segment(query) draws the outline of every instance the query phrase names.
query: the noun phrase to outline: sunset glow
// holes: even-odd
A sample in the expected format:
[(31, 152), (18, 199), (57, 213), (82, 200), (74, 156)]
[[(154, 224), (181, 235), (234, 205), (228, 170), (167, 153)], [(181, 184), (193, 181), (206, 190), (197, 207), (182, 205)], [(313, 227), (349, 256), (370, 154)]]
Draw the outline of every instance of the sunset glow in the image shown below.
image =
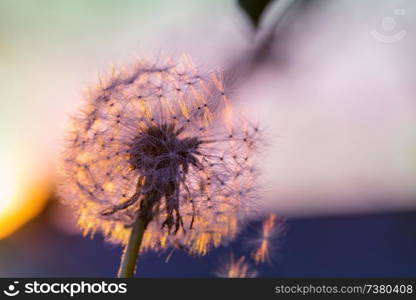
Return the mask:
[(49, 188), (46, 179), (42, 180), (42, 177), (34, 179), (35, 176), (30, 176), (24, 172), (26, 170), (31, 171), (29, 167), (25, 170), (22, 160), (17, 159), (17, 155), (0, 150), (0, 235), (0, 239), (7, 237), (39, 213), (43, 208), (49, 194)]

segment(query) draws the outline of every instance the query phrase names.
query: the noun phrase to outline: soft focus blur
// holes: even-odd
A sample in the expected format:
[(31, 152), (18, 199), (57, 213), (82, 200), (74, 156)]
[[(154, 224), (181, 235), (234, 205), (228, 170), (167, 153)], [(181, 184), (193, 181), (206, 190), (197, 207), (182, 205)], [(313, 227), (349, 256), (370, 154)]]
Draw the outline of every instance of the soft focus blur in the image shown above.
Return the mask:
[[(275, 0), (266, 8), (257, 31), (236, 1), (210, 0), (141, 1), (79, 0), (1, 0), (0, 6), (0, 207), (0, 276), (114, 276), (120, 250), (102, 242), (99, 237), (92, 241), (79, 235), (70, 212), (59, 205), (53, 195), (55, 160), (60, 149), (68, 115), (75, 112), (89, 86), (94, 85), (99, 76), (108, 73), (113, 65), (122, 65), (139, 57), (156, 57), (161, 54), (175, 57), (188, 53), (199, 67), (208, 70), (220, 68), (235, 79), (232, 98), (235, 105), (257, 120), (264, 131), (266, 143), (259, 162), (262, 183), (256, 217), (273, 213), (288, 218), (289, 229), (282, 247), (276, 247), (277, 267), (269, 266), (265, 276), (340, 276), (415, 275), (416, 260), (409, 255), (416, 250), (414, 216), (416, 208), (416, 126), (415, 87), (416, 5), (413, 1)], [(175, 273), (174, 265), (188, 259), (183, 256), (164, 265), (164, 256), (150, 255), (144, 266), (156, 265), (156, 271), (146, 273), (146, 266), (143, 276), (212, 276), (216, 271), (197, 267), (195, 272)], [(349, 247), (353, 247), (351, 262), (363, 260), (356, 269), (341, 261)], [(348, 247), (335, 247), (329, 252), (327, 243), (339, 241), (347, 233)], [(189, 258), (185, 264), (190, 271), (199, 260)], [(380, 256), (369, 261), (364, 258), (375, 251), (381, 251)], [(379, 267), (383, 255), (389, 256), (391, 263)], [(212, 260), (226, 250), (221, 249), (205, 260)], [(309, 252), (302, 242), (317, 244)], [(368, 240), (378, 230), (385, 235)], [(305, 259), (302, 267), (296, 252)], [(94, 259), (89, 259), (98, 251), (103, 252)], [(89, 261), (93, 271), (84, 266)], [(254, 221), (252, 227), (262, 227)], [(393, 248), (395, 243), (403, 248)]]

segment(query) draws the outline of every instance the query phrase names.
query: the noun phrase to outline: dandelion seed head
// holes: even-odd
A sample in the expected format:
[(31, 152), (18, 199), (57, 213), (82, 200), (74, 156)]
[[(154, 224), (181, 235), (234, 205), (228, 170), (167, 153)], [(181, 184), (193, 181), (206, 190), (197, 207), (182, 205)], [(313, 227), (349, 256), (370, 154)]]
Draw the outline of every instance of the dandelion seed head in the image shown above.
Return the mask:
[(239, 259), (235, 259), (234, 255), (230, 255), (230, 259), (226, 262), (221, 265), (219, 269), (215, 274), (219, 277), (226, 278), (252, 278), (257, 277), (258, 273), (256, 270), (252, 268), (251, 264), (247, 262), (245, 256), (240, 257)]
[(270, 214), (268, 218), (263, 222), (261, 230), (259, 235), (253, 242), (255, 248), (251, 254), (252, 257), (256, 264), (268, 262), (270, 263), (271, 261), (272, 252), (276, 249), (276, 244), (278, 240), (284, 231), (284, 227), (282, 223), (276, 214)]
[(78, 216), (78, 223), (87, 236), (100, 232), (111, 242), (126, 244), (132, 223), (139, 216), (149, 222), (142, 243), (142, 249), (162, 249), (173, 245), (179, 241), (193, 254), (204, 254), (211, 248), (236, 235), (238, 226), (256, 195), (254, 161), (259, 134), (257, 128), (240, 116), (232, 115), (228, 97), (221, 82), (221, 73), (201, 73), (186, 56), (174, 62), (170, 59), (160, 60), (156, 63), (141, 61), (129, 67), (113, 71), (107, 80), (101, 80), (98, 86), (90, 91), (82, 108), (71, 120), (59, 170), (59, 193), (64, 202), (73, 206)]

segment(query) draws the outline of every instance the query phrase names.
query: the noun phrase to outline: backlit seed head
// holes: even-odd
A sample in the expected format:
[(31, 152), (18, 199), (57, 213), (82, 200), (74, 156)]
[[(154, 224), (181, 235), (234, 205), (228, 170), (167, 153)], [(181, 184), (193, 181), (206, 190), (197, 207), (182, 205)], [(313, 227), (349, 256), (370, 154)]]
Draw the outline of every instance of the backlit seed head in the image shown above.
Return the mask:
[(219, 269), (215, 274), (219, 277), (224, 278), (252, 278), (257, 277), (258, 273), (255, 269), (252, 268), (251, 264), (247, 262), (245, 256), (240, 257), (239, 259), (235, 259), (234, 255), (230, 255), (229, 260), (221, 265)]
[(262, 224), (261, 230), (255, 238), (249, 243), (253, 245), (253, 251), (251, 252), (251, 256), (256, 264), (264, 263), (266, 262), (271, 263), (272, 259), (272, 255), (277, 252), (281, 242), (281, 238), (284, 236), (286, 228), (283, 219), (272, 213), (266, 218)]
[(142, 243), (143, 249), (160, 249), (180, 243), (192, 253), (204, 254), (213, 246), (218, 246), (224, 240), (235, 236), (240, 222), (256, 194), (254, 182), (256, 175), (253, 158), (256, 151), (259, 135), (258, 128), (232, 112), (220, 73), (200, 73), (186, 57), (174, 63), (169, 59), (156, 63), (141, 61), (132, 66), (113, 73), (106, 82), (102, 82), (90, 92), (80, 112), (72, 118), (65, 147), (60, 161), (59, 194), (64, 201), (76, 209), (79, 224), (87, 235), (100, 231), (109, 241), (125, 244), (133, 221), (139, 216), (149, 222)]

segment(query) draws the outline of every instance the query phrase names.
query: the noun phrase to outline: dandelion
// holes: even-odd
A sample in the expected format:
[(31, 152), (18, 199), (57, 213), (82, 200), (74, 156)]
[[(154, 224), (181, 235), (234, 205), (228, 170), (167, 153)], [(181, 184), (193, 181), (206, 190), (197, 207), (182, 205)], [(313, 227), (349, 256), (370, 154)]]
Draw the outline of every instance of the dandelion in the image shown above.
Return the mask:
[(254, 244), (256, 245), (256, 249), (252, 253), (252, 257), (256, 264), (267, 262), (271, 262), (271, 254), (272, 250), (275, 245), (276, 240), (282, 233), (284, 229), (283, 228), (282, 223), (278, 221), (278, 218), (276, 214), (272, 214), (263, 222), (261, 231), (259, 237), (255, 239)]
[(133, 276), (138, 253), (147, 249), (159, 250), (180, 245), (192, 254), (203, 255), (226, 240), (235, 237), (239, 225), (256, 195), (254, 181), (256, 174), (253, 157), (257, 148), (258, 128), (232, 112), (228, 97), (229, 93), (220, 72), (201, 73), (185, 56), (175, 63), (168, 59), (158, 63), (141, 61), (130, 67), (113, 71), (112, 75), (90, 92), (80, 113), (72, 118), (67, 140), (60, 162), (60, 176), (59, 193), (64, 202), (73, 206), (77, 214), (78, 223), (86, 236), (101, 232), (109, 242), (123, 244), (125, 248), (119, 273), (120, 277)]
[(251, 265), (247, 262), (245, 256), (240, 257), (237, 261), (232, 253), (230, 257), (229, 261), (222, 265), (220, 269), (216, 273), (217, 277), (228, 278), (253, 278), (257, 276), (257, 271), (253, 269)]

